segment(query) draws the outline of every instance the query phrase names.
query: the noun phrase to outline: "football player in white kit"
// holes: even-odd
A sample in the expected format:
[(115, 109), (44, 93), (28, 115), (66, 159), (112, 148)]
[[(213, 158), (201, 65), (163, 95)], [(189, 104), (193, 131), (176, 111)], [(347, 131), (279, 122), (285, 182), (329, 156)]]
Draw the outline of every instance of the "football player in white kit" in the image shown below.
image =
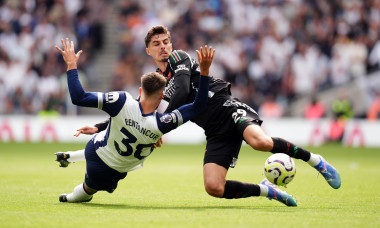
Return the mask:
[(209, 69), (212, 62), (215, 50), (206, 46), (196, 51), (199, 59), (201, 75), (196, 98), (193, 103), (184, 105), (170, 113), (158, 113), (156, 109), (162, 99), (166, 81), (163, 76), (155, 72), (144, 74), (141, 79), (140, 101), (136, 101), (129, 93), (122, 91), (105, 93), (85, 92), (78, 78), (77, 67), (77, 62), (82, 52), (75, 53), (74, 42), (61, 39), (63, 50), (56, 46), (57, 50), (61, 53), (67, 65), (67, 75), (69, 92), (74, 105), (98, 108), (110, 114), (110, 122), (106, 130), (94, 136), (87, 144), (85, 149), (86, 165), (86, 173), (84, 182), (74, 188), (73, 193), (60, 195), (59, 200), (63, 202), (89, 202), (96, 192), (102, 190), (111, 193), (116, 189), (119, 180), (124, 179), (128, 172), (142, 167), (144, 160), (150, 155), (154, 148), (154, 144), (160, 139), (162, 135), (174, 129), (197, 115), (206, 105), (208, 99), (209, 79)]

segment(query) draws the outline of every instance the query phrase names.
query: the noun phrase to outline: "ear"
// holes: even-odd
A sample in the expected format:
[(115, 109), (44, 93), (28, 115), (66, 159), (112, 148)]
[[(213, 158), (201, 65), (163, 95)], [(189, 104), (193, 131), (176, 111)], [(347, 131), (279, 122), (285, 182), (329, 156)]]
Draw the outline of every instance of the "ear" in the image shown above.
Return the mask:
[(142, 92), (142, 88), (140, 86), (139, 88), (139, 96), (141, 97)]
[(149, 49), (150, 48), (147, 48), (145, 49), (147, 54), (150, 55), (151, 55)]
[(164, 94), (163, 90), (160, 95), (159, 99), (162, 100)]

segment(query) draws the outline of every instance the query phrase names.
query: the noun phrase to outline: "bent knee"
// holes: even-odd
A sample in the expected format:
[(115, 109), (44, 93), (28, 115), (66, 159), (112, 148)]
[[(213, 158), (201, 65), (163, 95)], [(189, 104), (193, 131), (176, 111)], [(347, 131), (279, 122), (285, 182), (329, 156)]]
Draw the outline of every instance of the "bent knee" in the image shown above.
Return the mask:
[(215, 197), (222, 197), (224, 193), (225, 183), (218, 182), (212, 181), (208, 181), (203, 185), (205, 185), (205, 189), (208, 194)]

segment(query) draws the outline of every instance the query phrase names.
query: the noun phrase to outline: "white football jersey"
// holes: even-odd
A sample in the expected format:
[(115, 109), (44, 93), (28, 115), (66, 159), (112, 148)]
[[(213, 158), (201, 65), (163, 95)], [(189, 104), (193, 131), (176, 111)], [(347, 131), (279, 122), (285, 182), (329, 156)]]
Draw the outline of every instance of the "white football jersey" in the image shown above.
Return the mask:
[[(177, 110), (171, 113), (166, 114), (162, 114), (155, 112), (144, 115), (139, 102), (133, 99), (129, 93), (125, 92), (113, 92), (104, 94), (99, 92), (98, 99), (98, 108), (107, 111), (111, 116), (109, 125), (106, 130), (101, 132), (95, 136), (94, 141), (97, 154), (108, 166), (120, 172), (128, 172), (142, 167), (146, 157), (150, 155), (153, 150), (153, 146), (168, 129), (161, 131), (164, 128), (169, 126), (171, 130), (182, 124), (181, 113)], [(163, 127), (159, 128), (159, 124), (168, 126)]]
[(209, 84), (209, 77), (205, 76), (200, 76), (199, 90), (193, 103), (183, 105), (172, 112), (162, 114), (155, 111), (148, 114), (143, 114), (140, 102), (133, 99), (129, 93), (125, 92), (112, 92), (106, 93), (86, 92), (83, 88), (78, 78), (77, 69), (67, 70), (68, 87), (73, 104), (85, 107), (96, 107), (106, 112), (110, 115), (110, 121), (106, 130), (101, 132), (93, 137), (94, 146), (97, 154), (108, 166), (122, 173), (131, 171), (142, 167), (144, 159), (150, 155), (153, 150), (153, 146), (160, 138), (164, 134), (174, 129), (183, 123), (193, 118), (206, 107)]

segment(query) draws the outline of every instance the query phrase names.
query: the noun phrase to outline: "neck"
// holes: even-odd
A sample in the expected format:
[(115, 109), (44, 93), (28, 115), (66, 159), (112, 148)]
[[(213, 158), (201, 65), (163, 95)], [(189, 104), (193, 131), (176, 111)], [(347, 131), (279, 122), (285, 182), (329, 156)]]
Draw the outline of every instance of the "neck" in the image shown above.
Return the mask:
[(159, 69), (163, 72), (165, 72), (168, 64), (168, 61), (163, 62), (159, 61), (161, 62), (156, 61), (156, 63)]
[(156, 108), (158, 105), (156, 101), (152, 101), (144, 99), (140, 100), (140, 101), (142, 109), (142, 113), (144, 114), (148, 114), (153, 112)]

